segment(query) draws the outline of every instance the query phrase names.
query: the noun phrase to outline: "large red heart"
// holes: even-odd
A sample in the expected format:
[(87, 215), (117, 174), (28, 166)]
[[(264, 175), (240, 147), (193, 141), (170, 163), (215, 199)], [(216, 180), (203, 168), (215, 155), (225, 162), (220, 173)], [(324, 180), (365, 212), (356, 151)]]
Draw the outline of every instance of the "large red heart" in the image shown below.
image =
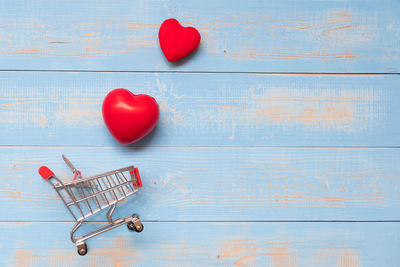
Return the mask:
[(156, 125), (159, 118), (159, 108), (157, 102), (153, 97), (143, 94), (136, 95), (126, 89), (120, 88), (112, 91), (105, 97), (102, 108), (103, 118), (106, 125), (112, 135), (120, 144), (129, 144), (138, 141), (152, 131)]
[(168, 61), (172, 62), (177, 61), (183, 58), (194, 51), (198, 46), (202, 37), (200, 35), (196, 28), (190, 27), (185, 27), (181, 26), (179, 22), (175, 19), (166, 19), (162, 24), (159, 30), (159, 40), (161, 48)]

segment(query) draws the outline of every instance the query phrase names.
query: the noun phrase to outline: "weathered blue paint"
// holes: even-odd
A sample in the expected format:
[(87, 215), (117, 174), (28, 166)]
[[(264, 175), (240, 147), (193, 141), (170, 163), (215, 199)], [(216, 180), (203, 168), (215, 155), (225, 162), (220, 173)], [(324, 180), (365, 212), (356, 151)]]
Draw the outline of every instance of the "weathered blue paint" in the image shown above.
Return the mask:
[(78, 256), (68, 236), (72, 223), (58, 222), (33, 222), (31, 223), (0, 223), (0, 231), (2, 235), (2, 251), (0, 258), (3, 266), (151, 266), (259, 266), (277, 267), (306, 266), (314, 267), (337, 266), (349, 267), (356, 266), (396, 266), (400, 259), (398, 251), (400, 244), (399, 223), (276, 223), (254, 222), (250, 223), (220, 222), (215, 223), (155, 222), (146, 222), (144, 231), (140, 234), (129, 232), (126, 227), (120, 227), (88, 241), (89, 253), (84, 257)]
[[(146, 220), (224, 221), (293, 220), (399, 220), (400, 203), (399, 199), (400, 181), (400, 166), (392, 163), (400, 160), (400, 149), (376, 148), (221, 148), (216, 147), (198, 148), (170, 147), (166, 148), (146, 147), (139, 148), (119, 147), (13, 147), (0, 149), (0, 206), (9, 207), (0, 213), (0, 220), (10, 221), (15, 220), (64, 221), (72, 218), (52, 188), (37, 173), (38, 166), (47, 165), (60, 177), (70, 181), (73, 175), (61, 159), (61, 153), (65, 153), (69, 158), (82, 172), (84, 176), (91, 175), (133, 164), (139, 167), (144, 186), (142, 191), (119, 207), (116, 213), (122, 216), (136, 212)], [(104, 220), (104, 214), (100, 214), (93, 220)]]
[(0, 98), (0, 145), (75, 145), (120, 146), (108, 132), (102, 120), (101, 107), (104, 97), (110, 90), (121, 87), (127, 88), (136, 93), (145, 93), (154, 96), (160, 105), (161, 113), (160, 123), (152, 134), (137, 145), (142, 146), (398, 146), (400, 142), (400, 125), (398, 121), (400, 110), (398, 103), (400, 98), (400, 75), (281, 75), (216, 74), (88, 73), (29, 72), (6, 72), (0, 74), (1, 89)]
[[(158, 1), (53, 1), (5, 0), (0, 11), (0, 206), (1, 266), (152, 266), (223, 265), (289, 267), (300, 266), (399, 266), (400, 157), (399, 95), (400, 45), (400, 2), (395, 0), (279, 1), (188, 1), (180, 0)], [(64, 152), (87, 175), (133, 164), (140, 168), (144, 184), (143, 190), (117, 207), (116, 216), (137, 212), (144, 218), (145, 228), (143, 234), (132, 234), (123, 227), (89, 241), (89, 255), (78, 257), (67, 235), (73, 222), (56, 194), (37, 174), (37, 167), (46, 164), (63, 178), (72, 178), (59, 156)], [(159, 126), (150, 136), (134, 146), (120, 146), (110, 137), (101, 119), (101, 103), (108, 90), (123, 86), (136, 92), (154, 95), (160, 104), (161, 116)], [(160, 22), (174, 16), (185, 24), (197, 27), (202, 35), (202, 42), (195, 54), (176, 64), (167, 63), (159, 49), (157, 33)], [(105, 220), (99, 213), (93, 220)]]
[[(395, 73), (400, 71), (400, 57), (399, 50), (400, 36), (398, 15), (400, 11), (400, 3), (396, 0), (388, 0), (383, 2), (372, 0), (318, 1), (314, 0), (300, 1), (291, 0), (281, 1), (264, 1), (254, 0), (233, 2), (229, 0), (215, 1), (177, 0), (161, 1), (157, 0), (145, 1), (90, 1), (72, 0), (64, 2), (48, 0), (39, 1), (21, 0), (2, 1), (3, 7), (0, 11), (0, 69), (13, 70), (27, 69), (66, 70), (172, 71), (273, 72), (342, 72)], [(197, 27), (202, 35), (202, 41), (197, 52), (182, 62), (175, 64), (168, 63), (160, 50), (157, 37), (159, 26), (164, 20), (171, 17), (175, 17), (186, 25)]]

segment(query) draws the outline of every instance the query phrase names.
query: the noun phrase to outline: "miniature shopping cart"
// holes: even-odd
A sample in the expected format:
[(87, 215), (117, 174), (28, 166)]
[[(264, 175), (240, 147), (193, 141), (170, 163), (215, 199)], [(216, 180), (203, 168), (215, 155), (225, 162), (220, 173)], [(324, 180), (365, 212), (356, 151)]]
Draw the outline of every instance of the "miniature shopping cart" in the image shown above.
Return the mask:
[[(142, 185), (138, 169), (131, 166), (88, 177), (82, 177), (80, 171), (79, 172), (63, 154), (62, 156), (65, 162), (70, 168), (74, 175), (73, 180), (68, 182), (64, 182), (57, 178), (51, 170), (45, 166), (39, 167), (39, 173), (45, 180), (51, 184), (63, 202), (70, 212), (76, 222), (70, 232), (71, 240), (77, 247), (78, 254), (84, 256), (87, 252), (87, 247), (85, 240), (93, 237), (124, 224), (127, 224), (128, 229), (140, 232), (144, 229), (138, 215), (133, 214), (124, 218), (112, 219), (112, 215), (118, 202), (137, 192)], [(106, 215), (108, 223), (104, 226), (75, 238), (74, 234), (86, 219), (104, 209), (108, 209)]]

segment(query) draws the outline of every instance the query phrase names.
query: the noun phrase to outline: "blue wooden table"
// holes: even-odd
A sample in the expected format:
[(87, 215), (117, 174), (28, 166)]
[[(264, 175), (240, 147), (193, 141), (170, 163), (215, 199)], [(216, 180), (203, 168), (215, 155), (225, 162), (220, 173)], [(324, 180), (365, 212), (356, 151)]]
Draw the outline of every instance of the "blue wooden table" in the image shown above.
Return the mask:
[[(201, 266), (218, 265), (290, 267), (299, 266), (400, 266), (400, 231), (400, 2), (396, 0), (278, 1), (196, 1), (192, 0), (108, 1), (3, 0), (0, 12), (0, 266)], [(71, 174), (61, 159), (64, 152), (86, 176), (132, 164), (140, 168), (144, 189), (117, 208), (116, 215), (125, 216), (133, 212), (140, 213), (145, 229), (141, 234), (133, 234), (123, 226), (88, 241), (89, 253), (84, 257), (79, 257), (68, 236), (73, 220), (52, 188), (39, 177), (37, 170), (40, 165), (49, 165), (62, 179), (71, 179)], [(110, 135), (104, 125), (101, 114), (102, 100), (110, 90), (121, 87), (154, 96), (160, 105), (161, 115), (159, 125), (150, 135), (135, 145), (121, 146)], [(157, 35), (160, 22), (173, 16), (186, 25), (193, 25), (200, 31), (202, 39), (199, 50), (179, 63), (167, 63), (159, 47)], [(94, 217), (85, 229), (91, 229), (105, 221), (104, 215)]]

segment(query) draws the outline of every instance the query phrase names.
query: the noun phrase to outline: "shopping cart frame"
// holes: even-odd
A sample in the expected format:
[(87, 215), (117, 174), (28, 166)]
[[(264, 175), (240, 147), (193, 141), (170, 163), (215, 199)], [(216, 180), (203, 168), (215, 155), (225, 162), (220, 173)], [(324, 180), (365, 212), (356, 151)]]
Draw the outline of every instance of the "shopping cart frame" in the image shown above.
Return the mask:
[[(143, 231), (143, 224), (137, 214), (132, 214), (126, 217), (114, 219), (112, 217), (118, 202), (137, 192), (142, 185), (139, 172), (133, 165), (96, 175), (84, 178), (81, 174), (63, 154), (62, 158), (72, 171), (74, 175), (73, 181), (68, 182), (64, 182), (58, 178), (50, 169), (45, 166), (39, 167), (39, 173), (47, 182), (51, 184), (69, 211), (76, 222), (70, 232), (71, 241), (77, 246), (77, 251), (79, 255), (83, 255), (87, 254), (88, 249), (85, 241), (100, 234), (120, 226), (126, 224), (129, 230), (139, 232)], [(79, 236), (75, 236), (76, 231), (80, 228), (87, 218), (105, 209), (108, 209), (106, 213), (107, 224), (94, 230)], [(123, 173), (129, 173), (130, 180)], [(101, 205), (99, 200), (101, 200), (105, 203)], [(83, 211), (87, 207), (88, 213)], [(94, 202), (93, 206), (89, 204)]]

